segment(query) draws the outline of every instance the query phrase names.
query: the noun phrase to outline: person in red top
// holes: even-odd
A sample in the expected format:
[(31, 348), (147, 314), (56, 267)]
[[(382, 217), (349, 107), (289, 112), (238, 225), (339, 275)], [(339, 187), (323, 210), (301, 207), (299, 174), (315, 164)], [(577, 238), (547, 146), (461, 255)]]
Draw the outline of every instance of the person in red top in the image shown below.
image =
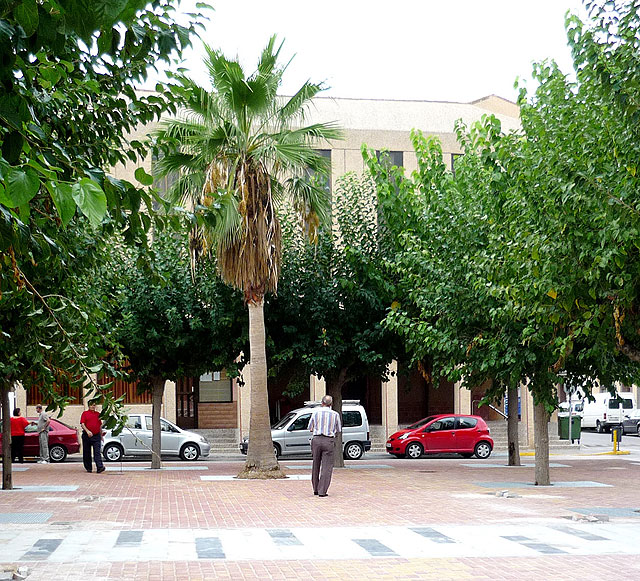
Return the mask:
[(83, 463), (87, 472), (92, 472), (92, 467), (91, 454), (93, 449), (93, 458), (96, 465), (96, 472), (101, 474), (105, 469), (101, 454), (102, 432), (102, 423), (99, 414), (96, 410), (96, 400), (89, 402), (89, 409), (84, 411), (81, 416), (80, 423), (82, 430)]
[(11, 451), (12, 461), (24, 462), (25, 427), (29, 425), (30, 422), (25, 418), (20, 415), (21, 409), (16, 407), (13, 412), (13, 417), (10, 418), (11, 430)]

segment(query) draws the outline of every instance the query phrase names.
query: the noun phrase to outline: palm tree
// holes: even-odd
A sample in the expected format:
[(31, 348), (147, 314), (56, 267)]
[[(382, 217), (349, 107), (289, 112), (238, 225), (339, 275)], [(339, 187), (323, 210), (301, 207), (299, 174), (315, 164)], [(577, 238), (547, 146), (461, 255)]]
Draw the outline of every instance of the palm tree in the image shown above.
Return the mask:
[(310, 238), (314, 239), (320, 224), (329, 216), (330, 196), (310, 175), (326, 175), (329, 170), (327, 161), (315, 149), (321, 141), (340, 138), (340, 131), (334, 123), (305, 124), (305, 118), (311, 99), (324, 89), (323, 85), (306, 82), (290, 99), (276, 95), (287, 66), (279, 67), (277, 63), (282, 44), (277, 47), (274, 35), (262, 52), (256, 71), (246, 78), (239, 61), (226, 59), (219, 51), (206, 47), (205, 63), (213, 90), (207, 91), (183, 75), (176, 75), (179, 84), (173, 88), (183, 108), (177, 117), (166, 122), (157, 134), (159, 143), (169, 144), (155, 170), (160, 175), (180, 175), (170, 190), (174, 199), (190, 203), (197, 220), (191, 239), (192, 259), (215, 255), (222, 279), (243, 291), (249, 314), (251, 394), (251, 408), (248, 455), (241, 477), (282, 477), (271, 439), (268, 406), (264, 314), (264, 293), (277, 291), (281, 253), (281, 230), (277, 214), (287, 200), (300, 217)]

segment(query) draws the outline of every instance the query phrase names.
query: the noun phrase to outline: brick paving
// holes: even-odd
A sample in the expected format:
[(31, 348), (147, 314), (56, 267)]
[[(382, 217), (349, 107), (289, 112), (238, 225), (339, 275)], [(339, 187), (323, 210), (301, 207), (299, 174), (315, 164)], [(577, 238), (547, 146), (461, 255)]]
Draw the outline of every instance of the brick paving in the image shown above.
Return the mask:
[[(28, 470), (13, 473), (14, 487), (65, 486), (71, 489), (58, 491), (23, 490), (0, 491), (0, 517), (18, 520), (27, 513), (45, 514), (46, 522), (0, 524), (0, 567), (28, 566), (29, 581), (48, 580), (296, 579), (304, 576), (318, 579), (592, 579), (618, 572), (628, 578), (640, 578), (640, 516), (636, 485), (640, 471), (640, 452), (625, 456), (568, 456), (552, 459), (551, 479), (566, 486), (519, 487), (534, 480), (534, 467), (501, 467), (507, 458), (494, 455), (486, 461), (451, 458), (427, 458), (415, 461), (376, 457), (348, 463), (351, 468), (335, 471), (328, 499), (313, 497), (309, 480), (262, 481), (202, 480), (203, 476), (236, 475), (243, 461), (166, 463), (165, 467), (198, 466), (200, 470), (130, 470), (149, 463), (126, 463), (124, 472), (112, 463), (104, 474), (86, 473), (79, 462), (45, 465), (27, 464)], [(440, 539), (416, 537), (416, 545), (403, 556), (404, 547), (392, 543), (405, 530), (417, 529), (450, 538), (450, 545)], [(553, 530), (569, 527), (577, 536), (566, 535), (565, 554), (545, 554), (556, 547)], [(280, 462), (289, 475), (309, 475), (309, 463), (286, 460)], [(606, 522), (588, 522), (584, 515), (605, 515)], [(89, 547), (79, 552), (72, 547), (74, 537)], [(349, 545), (348, 527), (358, 527), (350, 537), (359, 544)], [(181, 538), (185, 541), (183, 554), (174, 550)], [(236, 537), (244, 541), (235, 548), (228, 543)], [(386, 556), (383, 549), (391, 546), (396, 556)], [(330, 554), (332, 541), (343, 549)], [(508, 489), (513, 497), (495, 495)], [(165, 552), (164, 546), (174, 546), (173, 553)], [(625, 537), (616, 543), (618, 533)], [(488, 542), (491, 550), (481, 549)]]

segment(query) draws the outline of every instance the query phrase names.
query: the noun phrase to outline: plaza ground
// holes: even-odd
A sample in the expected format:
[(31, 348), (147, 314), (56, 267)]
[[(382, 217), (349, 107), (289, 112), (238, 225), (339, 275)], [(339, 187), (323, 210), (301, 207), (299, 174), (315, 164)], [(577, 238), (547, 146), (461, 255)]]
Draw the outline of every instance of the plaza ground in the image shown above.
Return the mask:
[(534, 487), (534, 457), (522, 457), (523, 467), (506, 467), (506, 456), (495, 454), (485, 461), (453, 457), (400, 460), (375, 453), (335, 471), (328, 498), (314, 497), (310, 485), (310, 460), (281, 460), (287, 480), (251, 481), (234, 479), (244, 463), (241, 455), (196, 462), (163, 462), (163, 471), (150, 471), (148, 462), (109, 463), (105, 474), (86, 473), (76, 457), (63, 465), (15, 464), (14, 491), (0, 491), (0, 571), (24, 568), (30, 581), (68, 580), (333, 579), (597, 579), (614, 575), (640, 579), (640, 517), (637, 484), (640, 468), (640, 447), (634, 442), (628, 455), (602, 455), (603, 448), (584, 447), (580, 453), (551, 457), (552, 487)]

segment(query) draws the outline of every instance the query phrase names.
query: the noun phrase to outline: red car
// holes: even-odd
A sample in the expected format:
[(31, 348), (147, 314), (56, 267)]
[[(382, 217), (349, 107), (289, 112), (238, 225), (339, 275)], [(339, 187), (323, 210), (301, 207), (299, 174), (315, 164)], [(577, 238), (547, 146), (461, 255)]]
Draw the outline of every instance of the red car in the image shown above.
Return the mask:
[(413, 459), (420, 458), (424, 454), (447, 453), (458, 453), (467, 458), (474, 455), (478, 458), (483, 459), (488, 458), (492, 451), (494, 443), (490, 435), (490, 431), (486, 423), (481, 417), (469, 415), (451, 414), (440, 414), (425, 418), (394, 434), (387, 440), (386, 447), (387, 452), (399, 458), (404, 457)]
[[(77, 430), (56, 419), (51, 419), (49, 429), (49, 454), (51, 462), (61, 462), (65, 460), (68, 454), (78, 453), (80, 448)], [(36, 431), (36, 426), (31, 424), (25, 428), (24, 457), (40, 457), (38, 435)], [(2, 453), (2, 435), (1, 428), (2, 422), (0, 422), (0, 457)], [(37, 418), (26, 418), (31, 422), (37, 422)]]

